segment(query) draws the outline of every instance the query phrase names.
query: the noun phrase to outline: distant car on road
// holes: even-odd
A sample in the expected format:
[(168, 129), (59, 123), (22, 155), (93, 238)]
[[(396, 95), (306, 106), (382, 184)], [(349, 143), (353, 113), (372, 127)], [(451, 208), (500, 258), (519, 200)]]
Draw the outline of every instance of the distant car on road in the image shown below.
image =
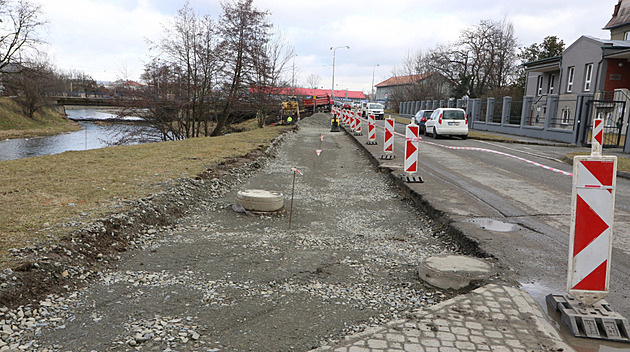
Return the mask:
[(362, 116), (366, 117), (370, 114), (373, 114), (377, 120), (380, 119), (384, 119), (384, 108), (382, 104), (378, 103), (365, 103), (363, 106), (362, 112)]
[(347, 110), (351, 110), (352, 107), (350, 103), (343, 103), (342, 108), (342, 109)]
[(419, 131), (421, 134), (425, 134), (425, 127), (426, 122), (433, 112), (433, 110), (420, 110), (415, 114), (414, 118), (415, 124), (419, 125)]
[(433, 111), (430, 118), (426, 121), (424, 134), (427, 135), (431, 132), (433, 138), (437, 138), (448, 135), (453, 136), (460, 136), (462, 139), (466, 139), (468, 135), (468, 119), (464, 110), (457, 108), (440, 108)]

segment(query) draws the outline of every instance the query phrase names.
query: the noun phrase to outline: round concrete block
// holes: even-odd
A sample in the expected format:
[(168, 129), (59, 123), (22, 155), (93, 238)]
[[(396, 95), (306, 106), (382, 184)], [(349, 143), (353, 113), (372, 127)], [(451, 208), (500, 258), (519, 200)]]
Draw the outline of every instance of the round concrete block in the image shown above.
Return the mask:
[(284, 201), (283, 194), (279, 192), (272, 192), (264, 190), (252, 189), (239, 191), (237, 194), (236, 202), (241, 205), (247, 210), (251, 211), (270, 212), (280, 210), (284, 205)]
[(480, 259), (472, 257), (460, 255), (446, 255), (442, 256), (435, 256), (426, 258), (418, 265), (418, 272), (421, 279), (426, 282), (436, 287), (443, 289), (460, 289), (466, 287), (474, 280), (484, 280), (489, 278), (493, 275), (493, 271), (492, 265)]

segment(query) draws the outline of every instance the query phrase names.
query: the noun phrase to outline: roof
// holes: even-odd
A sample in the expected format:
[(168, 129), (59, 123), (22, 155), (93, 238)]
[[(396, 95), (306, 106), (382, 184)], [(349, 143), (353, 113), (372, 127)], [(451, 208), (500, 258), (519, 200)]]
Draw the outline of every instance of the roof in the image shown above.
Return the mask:
[[(298, 88), (283, 87), (272, 89), (276, 95), (285, 95), (308, 96), (318, 96), (331, 95), (331, 89), (320, 89)], [(338, 90), (334, 90), (334, 97), (338, 98), (359, 99), (365, 99), (367, 98), (362, 91)], [(250, 87), (250, 91), (256, 90), (254, 87)]]
[(528, 62), (522, 64), (526, 71), (537, 72), (549, 72), (556, 71), (560, 70), (560, 65), (562, 61), (562, 56), (557, 56), (534, 61)]
[(406, 85), (414, 83), (425, 79), (434, 73), (425, 73), (423, 74), (410, 75), (402, 76), (398, 76), (392, 77), (382, 82), (374, 86), (376, 87), (384, 87), (391, 86)]
[(623, 25), (630, 24), (630, 0), (619, 0), (618, 4), (615, 6), (614, 11), (612, 17), (603, 29), (612, 29)]

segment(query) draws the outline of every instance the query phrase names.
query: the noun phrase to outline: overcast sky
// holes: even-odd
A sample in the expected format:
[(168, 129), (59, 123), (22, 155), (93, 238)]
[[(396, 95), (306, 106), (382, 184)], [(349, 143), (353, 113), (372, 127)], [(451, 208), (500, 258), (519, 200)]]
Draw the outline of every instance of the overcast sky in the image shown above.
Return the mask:
[[(545, 36), (556, 35), (569, 45), (583, 34), (608, 39), (609, 33), (601, 30), (611, 17), (616, 0), (371, 0), (254, 0), (255, 7), (272, 12), (269, 19), (296, 49), (297, 81), (304, 84), (310, 73), (320, 76), (320, 86), (331, 89), (333, 47), (349, 45), (350, 49), (336, 49), (335, 88), (371, 92), (373, 71), (375, 84), (391, 77), (394, 67), (400, 67), (407, 53), (433, 48), (436, 44), (456, 41), (462, 29), (486, 19), (500, 20), (505, 18), (513, 23), (520, 47), (541, 41)], [(59, 69), (82, 71), (95, 79), (108, 81), (124, 78), (138, 80), (144, 66), (151, 54), (146, 39), (160, 39), (163, 25), (169, 21), (184, 4), (185, 0), (32, 0), (40, 3), (45, 17), (49, 23), (45, 34), (51, 58)], [(191, 7), (201, 14), (209, 14), (217, 20), (220, 14), (220, 0), (190, 0)]]

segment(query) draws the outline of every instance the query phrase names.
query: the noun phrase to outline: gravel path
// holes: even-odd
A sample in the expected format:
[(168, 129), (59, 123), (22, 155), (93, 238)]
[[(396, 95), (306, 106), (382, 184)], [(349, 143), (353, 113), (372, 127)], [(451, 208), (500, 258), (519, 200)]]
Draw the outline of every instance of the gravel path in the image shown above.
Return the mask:
[[(198, 206), (173, 226), (148, 228), (136, 242), (137, 250), (123, 253), (116, 269), (98, 273), (98, 278), (82, 289), (62, 295), (52, 295), (36, 304), (0, 311), (0, 350), (53, 351), (305, 351), (441, 301), (453, 295), (426, 286), (417, 279), (415, 264), (425, 256), (458, 252), (457, 245), (445, 242), (441, 232), (403, 196), (386, 174), (379, 173), (346, 134), (328, 132), (328, 114), (317, 114), (300, 122), (300, 131), (288, 135), (265, 166), (229, 189), (222, 190), (219, 197), (199, 199)], [(261, 216), (234, 212), (232, 208), (237, 190), (253, 188), (284, 192), (288, 209), (291, 193), (292, 167), (296, 167), (305, 174), (297, 177), (291, 231), (287, 209), (280, 214)], [(322, 149), (318, 158), (315, 149)]]

